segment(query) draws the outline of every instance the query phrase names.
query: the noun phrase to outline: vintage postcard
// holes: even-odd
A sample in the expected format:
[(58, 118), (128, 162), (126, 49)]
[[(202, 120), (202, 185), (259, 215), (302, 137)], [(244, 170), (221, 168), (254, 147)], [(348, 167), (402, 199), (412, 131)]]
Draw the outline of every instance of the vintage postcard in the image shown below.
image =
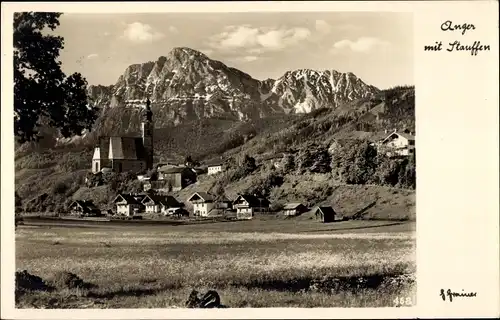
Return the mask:
[(430, 2), (325, 2), (2, 3), (2, 319), (354, 318), (499, 317), (499, 213), (498, 1)]

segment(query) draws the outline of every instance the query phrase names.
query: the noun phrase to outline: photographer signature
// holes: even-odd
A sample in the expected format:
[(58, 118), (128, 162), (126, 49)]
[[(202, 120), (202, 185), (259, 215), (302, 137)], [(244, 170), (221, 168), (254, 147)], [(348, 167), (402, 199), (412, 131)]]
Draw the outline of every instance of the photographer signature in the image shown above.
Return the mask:
[(463, 288), (461, 293), (457, 292), (452, 292), (451, 289), (448, 289), (445, 293), (445, 290), (441, 288), (440, 295), (444, 302), (445, 300), (446, 302), (446, 297), (448, 297), (450, 302), (452, 302), (454, 297), (476, 297), (477, 295), (477, 293), (476, 292), (472, 292), (468, 293), (464, 292), (464, 290)]

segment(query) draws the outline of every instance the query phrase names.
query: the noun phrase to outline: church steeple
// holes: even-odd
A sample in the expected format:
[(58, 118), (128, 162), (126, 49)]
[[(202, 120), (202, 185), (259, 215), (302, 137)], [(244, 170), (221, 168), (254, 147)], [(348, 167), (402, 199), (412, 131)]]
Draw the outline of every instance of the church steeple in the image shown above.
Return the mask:
[(154, 127), (153, 118), (153, 113), (151, 109), (151, 102), (148, 96), (146, 103), (145, 109), (143, 113), (142, 120), (142, 125), (141, 127), (143, 143), (145, 152), (146, 168), (150, 171), (153, 167), (153, 155), (154, 151), (153, 146), (153, 131)]
[(152, 116), (153, 116), (151, 108), (151, 102), (149, 98), (147, 98), (146, 102), (145, 111), (143, 117), (143, 122), (152, 122)]

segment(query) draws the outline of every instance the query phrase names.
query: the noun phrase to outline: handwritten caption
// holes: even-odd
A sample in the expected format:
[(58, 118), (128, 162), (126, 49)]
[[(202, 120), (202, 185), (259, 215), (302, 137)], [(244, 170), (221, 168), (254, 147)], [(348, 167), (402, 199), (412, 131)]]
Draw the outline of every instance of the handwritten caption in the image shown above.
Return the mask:
[[(490, 51), (491, 49), (490, 45), (481, 44), (481, 41), (475, 41), (471, 44), (465, 44), (457, 40), (453, 42), (449, 42), (446, 51), (450, 52), (463, 51), (469, 52), (473, 56), (477, 56), (479, 51)], [(476, 30), (475, 25), (470, 23), (456, 24), (449, 20), (447, 20), (441, 24), (440, 29), (445, 32), (459, 32), (462, 36), (469, 32)], [(432, 51), (437, 52), (443, 50), (443, 41), (436, 41), (434, 45), (424, 45), (424, 51)]]
[(454, 301), (454, 298), (465, 297), (476, 297), (478, 293), (474, 292), (465, 292), (462, 288), (462, 292), (454, 292), (449, 289), (446, 291), (443, 289), (440, 290), (440, 295), (443, 301), (447, 301), (447, 297), (451, 303), (452, 302)]

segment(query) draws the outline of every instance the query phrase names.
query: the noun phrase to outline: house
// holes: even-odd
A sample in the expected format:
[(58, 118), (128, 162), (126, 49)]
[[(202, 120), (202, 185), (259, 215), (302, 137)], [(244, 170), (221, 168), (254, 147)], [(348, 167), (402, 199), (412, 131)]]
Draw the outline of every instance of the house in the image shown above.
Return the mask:
[(98, 173), (104, 168), (109, 168), (115, 172), (123, 172), (130, 171), (137, 173), (153, 168), (153, 116), (150, 106), (150, 102), (148, 98), (142, 117), (141, 136), (139, 137), (109, 136), (103, 136), (99, 137), (97, 145), (94, 150), (91, 167), (93, 173)]
[(228, 197), (223, 196), (216, 200), (216, 207), (217, 209), (230, 210), (232, 209), (232, 201), (227, 198)]
[(314, 214), (316, 218), (317, 219), (325, 223), (332, 222), (336, 221), (335, 220), (335, 216), (336, 214), (334, 210), (331, 206), (320, 206), (315, 209)]
[(379, 150), (386, 153), (389, 157), (407, 156), (412, 155), (415, 151), (415, 137), (412, 133), (404, 132), (398, 132), (395, 130), (388, 135), (378, 143), (376, 145)]
[(233, 202), (233, 206), (236, 210), (237, 218), (242, 219), (252, 219), (255, 212), (264, 212), (269, 211), (269, 202), (267, 199), (258, 197), (254, 195), (241, 194)]
[(146, 195), (134, 194), (127, 194), (123, 193), (118, 195), (112, 202), (118, 207), (116, 211), (118, 215), (132, 216), (137, 214), (143, 211), (144, 207), (142, 201)]
[(160, 167), (170, 168), (177, 167), (181, 167), (185, 166), (181, 162), (170, 160), (169, 162), (167, 159), (167, 161), (157, 164), (156, 169), (157, 167), (157, 171)]
[(166, 214), (168, 209), (173, 208), (180, 208), (181, 205), (174, 197), (165, 195), (153, 194), (147, 194), (141, 202), (145, 207), (145, 213), (162, 213)]
[(260, 159), (260, 163), (266, 165), (266, 164), (271, 165), (276, 168), (280, 168), (284, 155), (283, 153), (278, 153), (280, 154), (275, 154), (267, 155), (261, 158)]
[(222, 160), (213, 160), (207, 163), (207, 169), (208, 175), (216, 174), (223, 171), (224, 165)]
[(76, 200), (69, 206), (69, 210), (71, 215), (76, 215), (81, 216), (79, 215), (88, 216), (97, 216), (101, 215), (101, 211), (96, 207), (92, 201), (88, 200)]
[[(173, 191), (178, 191), (193, 183), (195, 183), (197, 179), (196, 173), (192, 169), (185, 167), (158, 167), (158, 177), (160, 188), (168, 192)], [(152, 187), (154, 184), (151, 184)]]
[(214, 198), (212, 195), (205, 192), (195, 192), (188, 200), (189, 202), (193, 204), (193, 212), (195, 216), (208, 216), (210, 211), (215, 208), (215, 203)]
[(284, 214), (288, 216), (294, 216), (299, 215), (307, 211), (307, 209), (303, 204), (299, 203), (289, 203), (285, 205), (283, 209)]
[(226, 196), (216, 197), (214, 196), (213, 200), (214, 204), (212, 208), (208, 211), (207, 215), (208, 217), (225, 216), (229, 216), (232, 211), (232, 201), (225, 197)]

